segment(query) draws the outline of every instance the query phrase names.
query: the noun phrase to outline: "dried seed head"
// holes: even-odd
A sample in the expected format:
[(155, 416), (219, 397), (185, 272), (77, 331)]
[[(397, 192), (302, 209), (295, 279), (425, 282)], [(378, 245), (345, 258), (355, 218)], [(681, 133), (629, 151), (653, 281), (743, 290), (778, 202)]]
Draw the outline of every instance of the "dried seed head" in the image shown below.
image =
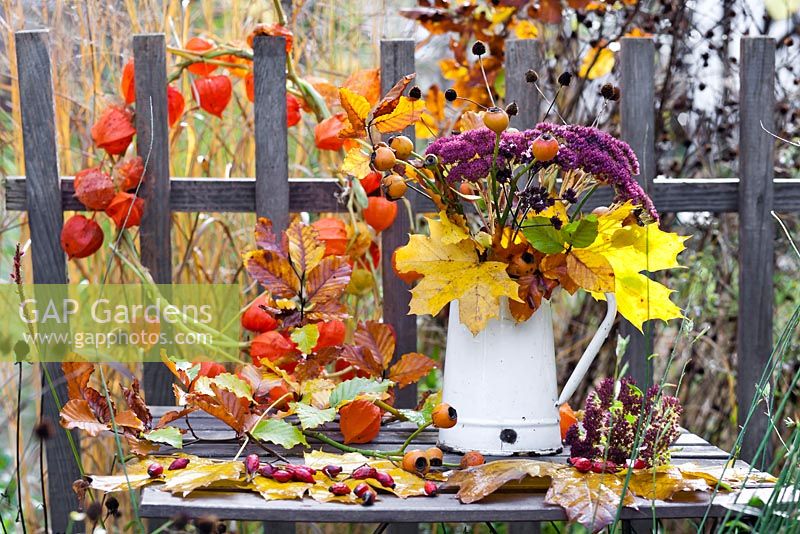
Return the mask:
[(177, 531), (181, 531), (185, 529), (189, 521), (189, 517), (185, 513), (181, 512), (176, 515), (172, 517), (171, 522), (172, 520), (172, 529)]
[(568, 71), (564, 71), (558, 78), (558, 84), (562, 86), (568, 86), (571, 84), (572, 78), (572, 73)]
[(107, 510), (109, 514), (116, 517), (119, 513), (119, 502), (117, 498), (113, 496), (108, 496), (105, 501), (105, 505)]
[(472, 49), (472, 53), (477, 56), (481, 56), (487, 52), (486, 45), (481, 41), (477, 41), (473, 44)]
[(452, 102), (456, 100), (458, 97), (458, 95), (454, 88), (449, 88), (444, 92), (445, 98), (448, 102)]
[(556, 230), (560, 230), (563, 224), (562, 220), (558, 217), (554, 216), (550, 218), (550, 221), (552, 225)]
[(621, 94), (620, 90), (618, 86), (614, 86), (613, 91), (613, 95), (611, 99), (609, 100), (614, 101), (619, 101), (621, 96)]
[(409, 90), (408, 97), (413, 100), (417, 100), (421, 98), (422, 95), (420, 87), (415, 85)]
[(613, 85), (610, 83), (605, 83), (601, 88), (600, 93), (601, 95), (604, 99), (609, 100), (613, 97), (614, 89)]
[(505, 109), (506, 113), (509, 117), (515, 116), (517, 115), (519, 110), (517, 105), (515, 102), (511, 102)]
[(86, 514), (88, 519), (93, 522), (97, 522), (101, 516), (102, 510), (102, 504), (98, 501), (94, 501), (86, 508)]
[(538, 76), (537, 72), (532, 69), (530, 69), (526, 72), (525, 76), (527, 84), (528, 83), (535, 83), (537, 82), (539, 77)]
[(217, 526), (218, 520), (215, 516), (211, 515), (207, 515), (200, 518), (196, 519), (194, 523), (196, 529), (199, 534), (215, 534)]
[(45, 441), (53, 437), (54, 433), (54, 427), (51, 421), (47, 418), (43, 418), (34, 428), (34, 432), (37, 437), (40, 441)]

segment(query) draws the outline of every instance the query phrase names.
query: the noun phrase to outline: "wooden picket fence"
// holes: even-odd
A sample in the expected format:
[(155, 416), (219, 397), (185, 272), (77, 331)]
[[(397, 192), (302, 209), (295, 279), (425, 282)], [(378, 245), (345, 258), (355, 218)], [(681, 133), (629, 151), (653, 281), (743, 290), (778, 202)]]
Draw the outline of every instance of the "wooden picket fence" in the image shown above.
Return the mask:
[[(739, 212), (740, 315), (738, 319), (738, 410), (740, 421), (748, 412), (759, 375), (771, 354), (773, 319), (773, 242), (776, 234), (770, 211), (800, 211), (800, 183), (773, 179), (773, 139), (760, 126), (773, 130), (775, 42), (770, 38), (752, 37), (741, 40), (740, 99), (740, 177), (736, 179), (655, 179), (655, 47), (651, 38), (622, 38), (620, 68), (622, 137), (630, 143), (642, 163), (639, 179), (661, 212)], [(159, 33), (134, 35), (137, 150), (148, 162), (142, 195), (147, 203), (140, 230), (141, 258), (157, 283), (172, 283), (171, 212), (251, 212), (271, 218), (279, 229), (286, 226), (291, 212), (335, 212), (343, 209), (334, 196), (340, 186), (332, 178), (292, 179), (288, 174), (285, 92), (285, 40), (275, 37), (257, 37), (254, 42), (256, 178), (174, 178), (169, 176), (165, 36)], [(73, 178), (59, 176), (54, 117), (53, 89), (47, 30), (17, 32), (16, 43), (26, 176), (6, 179), (6, 209), (28, 212), (35, 283), (67, 284), (66, 260), (59, 241), (64, 211), (85, 209), (73, 196)], [(391, 273), (391, 252), (406, 241), (410, 220), (402, 208), (392, 228), (382, 234), (384, 319), (397, 328), (397, 354), (417, 350), (416, 319), (408, 315), (409, 289)], [(541, 44), (535, 40), (512, 40), (507, 43), (507, 101), (516, 101), (522, 112), (511, 120), (514, 127), (532, 127), (541, 115), (539, 95), (525, 82), (524, 72), (544, 65)], [(49, 502), (52, 530), (63, 532), (74, 501), (71, 483), (80, 476), (70, 452), (65, 432), (47, 442)], [(415, 71), (413, 40), (385, 40), (380, 43), (381, 88), (384, 93), (400, 77)], [(628, 350), (631, 372), (640, 384), (651, 382), (650, 339), (624, 323), (620, 328), (632, 337)], [(160, 364), (145, 364), (144, 387), (150, 404), (171, 404), (170, 376)], [(767, 429), (767, 418), (757, 415), (744, 442), (743, 457), (750, 458)], [(58, 422), (58, 403), (47, 391), (43, 397), (43, 416)], [(410, 387), (400, 392), (399, 404), (412, 406), (417, 393)], [(586, 208), (607, 204), (611, 196), (598, 194), (592, 197)], [(418, 212), (432, 206), (420, 197), (411, 199)], [(64, 380), (56, 380), (60, 402), (67, 398)], [(47, 365), (53, 377), (62, 377), (57, 362)]]

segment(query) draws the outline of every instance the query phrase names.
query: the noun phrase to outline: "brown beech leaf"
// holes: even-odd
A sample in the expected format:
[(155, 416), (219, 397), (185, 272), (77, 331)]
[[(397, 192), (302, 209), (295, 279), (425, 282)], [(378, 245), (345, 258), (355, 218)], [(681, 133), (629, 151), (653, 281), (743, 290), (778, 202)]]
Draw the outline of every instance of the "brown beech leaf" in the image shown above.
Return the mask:
[(179, 419), (197, 410), (197, 408), (187, 406), (180, 410), (172, 410), (165, 413), (162, 416), (158, 421), (155, 426), (156, 429), (159, 429), (178, 419)]
[(381, 411), (373, 402), (366, 400), (360, 399), (349, 403), (344, 406), (339, 410), (340, 420), (340, 427), (344, 440), (344, 444), (355, 443), (367, 443), (373, 440), (380, 433)]
[(334, 303), (336, 307), (340, 307), (339, 300), (349, 282), (352, 269), (344, 256), (330, 256), (323, 259), (313, 270), (306, 274), (307, 278), (305, 284), (307, 299), (310, 304), (312, 311), (330, 303)]
[(130, 388), (123, 388), (123, 393), (129, 408), (148, 429), (152, 422), (152, 415), (149, 409), (141, 395), (140, 390), (140, 385), (138, 379), (135, 378)]
[(339, 89), (339, 95), (341, 104), (347, 116), (348, 123), (344, 129), (338, 133), (340, 138), (346, 138), (363, 137), (365, 134), (366, 120), (370, 111), (371, 105), (365, 97), (345, 87)]
[(138, 456), (146, 456), (158, 451), (161, 446), (157, 443), (153, 443), (147, 440), (137, 438), (127, 433), (124, 437), (132, 453)]
[(546, 479), (557, 475), (563, 470), (575, 471), (572, 468), (554, 463), (534, 460), (526, 460), (511, 459), (495, 461), (456, 472), (448, 478), (443, 487), (459, 487), (457, 497), (463, 503), (467, 504), (476, 502), (491, 494), (507, 483), (521, 480), (527, 477)]
[(436, 367), (436, 363), (430, 358), (420, 353), (413, 352), (405, 354), (390, 368), (388, 379), (396, 383), (401, 388), (416, 382), (425, 376)]
[(69, 399), (83, 399), (83, 392), (86, 388), (90, 378), (94, 370), (94, 365), (88, 362), (80, 362), (66, 361), (62, 363), (62, 370), (67, 381), (68, 395)]
[(256, 244), (258, 248), (276, 253), (284, 257), (287, 257), (287, 252), (285, 244), (279, 241), (273, 230), (273, 226), (271, 220), (267, 218), (259, 217), (254, 231)]
[(299, 289), (299, 280), (288, 260), (282, 254), (269, 250), (260, 249), (248, 252), (244, 256), (244, 264), (249, 274), (262, 285), (275, 298), (292, 298), (296, 296)]
[(117, 427), (134, 430), (139, 432), (145, 430), (145, 425), (132, 410), (125, 410), (114, 414), (114, 422)]
[(376, 106), (373, 112), (373, 117), (379, 117), (393, 112), (400, 102), (400, 98), (404, 90), (415, 77), (415, 74), (412, 73), (401, 78), (384, 96)]
[(425, 108), (425, 104), (420, 100), (413, 100), (405, 96), (401, 96), (393, 111), (377, 117), (373, 120), (372, 124), (382, 133), (398, 132), (415, 123), (419, 118)]
[(212, 385), (211, 387), (215, 393), (215, 397), (199, 394), (190, 394), (188, 397), (190, 404), (196, 406), (200, 409), (221, 420), (239, 433), (244, 430), (249, 406), (249, 401), (227, 390)]
[(290, 260), (297, 273), (307, 273), (311, 271), (319, 264), (323, 257), (325, 252), (325, 243), (319, 239), (319, 235), (316, 229), (312, 226), (304, 224), (300, 222), (294, 222), (286, 231), (286, 235), (288, 239), (289, 255)]
[(381, 363), (383, 369), (387, 368), (393, 358), (396, 342), (396, 335), (391, 325), (374, 321), (360, 322), (354, 334), (354, 340), (356, 344), (373, 353), (375, 360)]
[(90, 408), (100, 422), (107, 424), (111, 422), (111, 412), (114, 406), (109, 406), (108, 401), (103, 395), (96, 390), (90, 387), (86, 387), (83, 392), (83, 395)]
[(361, 346), (354, 346), (349, 344), (342, 347), (342, 351), (340, 357), (358, 370), (366, 372), (371, 376), (381, 376), (384, 369), (382, 360), (379, 354), (374, 354), (373, 351)]
[[(559, 505), (564, 509), (569, 521), (579, 523), (592, 532), (598, 532), (614, 521), (624, 486), (624, 479), (614, 474), (581, 473), (574, 469), (566, 467), (553, 474), (550, 487), (545, 497), (545, 503)], [(623, 501), (624, 506), (635, 507), (635, 499), (632, 493), (628, 490)]]
[(79, 399), (72, 399), (63, 406), (60, 415), (60, 420), (61, 426), (67, 429), (80, 429), (87, 432), (91, 436), (96, 436), (108, 428), (107, 424), (101, 423), (94, 414), (87, 401)]

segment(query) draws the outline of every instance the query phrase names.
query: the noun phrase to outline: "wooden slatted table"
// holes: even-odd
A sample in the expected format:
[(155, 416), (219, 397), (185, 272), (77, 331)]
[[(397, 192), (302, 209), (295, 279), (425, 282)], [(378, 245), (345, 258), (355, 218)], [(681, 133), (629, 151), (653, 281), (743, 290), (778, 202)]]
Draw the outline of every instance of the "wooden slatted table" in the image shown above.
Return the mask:
[[(212, 514), (222, 519), (271, 521), (365, 523), (396, 523), (477, 522), (496, 521), (511, 522), (565, 520), (565, 515), (561, 507), (544, 504), (544, 493), (528, 493), (499, 492), (477, 503), (466, 505), (459, 503), (454, 493), (443, 493), (435, 498), (418, 498), (402, 499), (383, 493), (374, 506), (368, 507), (316, 502), (311, 499), (266, 501), (260, 495), (249, 492), (199, 490), (183, 498), (161, 491), (153, 486), (141, 490), (140, 515), (149, 518), (170, 518), (181, 512), (191, 517), (201, 514)], [(621, 518), (627, 520), (651, 519), (654, 511), (657, 518), (702, 518), (710, 506), (709, 517), (723, 517), (728, 510), (727, 505), (746, 502), (757, 493), (765, 502), (771, 488), (766, 484), (748, 483), (740, 493), (720, 493), (715, 496), (702, 492), (682, 494), (680, 501), (639, 501), (639, 509), (624, 508)], [(185, 445), (183, 452), (207, 458), (232, 459), (241, 445), (234, 438), (235, 434), (220, 421), (202, 412), (197, 412), (189, 416), (190, 429), (204, 441)], [(674, 445), (673, 460), (675, 464), (692, 463), (704, 467), (722, 467), (730, 455), (690, 432), (683, 432)], [(369, 445), (373, 449), (396, 450), (413, 428), (408, 422), (386, 424), (375, 442)], [(430, 446), (436, 443), (436, 430), (425, 430), (414, 443), (420, 446)], [(294, 462), (302, 462), (302, 448), (287, 450), (275, 447), (276, 451)], [(335, 423), (322, 428), (324, 433), (341, 442), (341, 436)], [(309, 439), (311, 447), (329, 452), (341, 452), (332, 447)], [(568, 452), (536, 459), (565, 463)], [(254, 452), (266, 458), (264, 450), (250, 443), (242, 455)], [(170, 408), (155, 407), (152, 414), (157, 418)], [(445, 462), (459, 462), (459, 456), (445, 455)], [(172, 423), (187, 429), (185, 420)], [(193, 438), (187, 433), (184, 440), (189, 441)], [(737, 462), (737, 466), (747, 466), (742, 462)]]

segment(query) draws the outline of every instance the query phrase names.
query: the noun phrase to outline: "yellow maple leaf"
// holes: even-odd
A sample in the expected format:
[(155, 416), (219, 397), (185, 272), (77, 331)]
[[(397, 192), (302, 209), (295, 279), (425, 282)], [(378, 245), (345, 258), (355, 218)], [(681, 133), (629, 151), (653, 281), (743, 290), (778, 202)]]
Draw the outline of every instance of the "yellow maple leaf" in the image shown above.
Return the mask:
[(435, 241), (440, 241), (445, 244), (456, 244), (468, 238), (469, 234), (465, 228), (450, 221), (443, 209), (439, 214), (440, 217), (439, 224), (430, 226), (430, 238)]
[(364, 134), (365, 122), (370, 112), (371, 106), (368, 100), (363, 96), (345, 87), (339, 89), (340, 102), (346, 114), (349, 123), (347, 127), (340, 132), (340, 137), (347, 137), (360, 136)]
[(397, 132), (415, 123), (419, 118), (425, 106), (423, 102), (419, 100), (413, 100), (405, 96), (401, 96), (396, 107), (390, 112), (373, 118), (371, 123), (379, 132), (384, 133)]
[[(462, 323), (475, 335), (482, 330), (491, 318), (499, 315), (500, 297), (505, 296), (512, 300), (520, 301), (518, 294), (519, 285), (506, 274), (506, 264), (502, 262), (480, 261), (473, 241), (468, 239), (449, 244), (439, 239), (421, 235), (411, 235), (408, 245), (397, 249), (396, 266), (401, 273), (413, 271), (422, 275), (422, 279), (411, 291), (410, 313), (436, 315), (448, 302), (459, 300), (459, 316)], [(442, 221), (428, 219), (432, 236), (452, 235), (446, 230)]]
[(340, 170), (343, 174), (353, 176), (360, 179), (364, 177), (371, 171), (370, 166), (370, 160), (369, 156), (363, 153), (359, 146), (349, 149), (342, 164)]
[[(682, 317), (682, 312), (669, 298), (672, 291), (663, 285), (648, 278), (643, 272), (651, 272), (680, 267), (676, 257), (684, 248), (683, 242), (690, 237), (662, 231), (656, 222), (645, 226), (633, 225), (621, 226), (621, 222), (630, 215), (635, 206), (629, 202), (617, 209), (598, 217), (598, 234), (593, 244), (583, 250), (603, 255), (613, 268), (615, 285), (614, 290), (620, 314), (641, 330), (644, 322), (651, 319), (669, 320)], [(602, 292), (593, 292), (593, 296), (598, 299), (604, 299)]]
[(539, 33), (538, 29), (534, 23), (529, 20), (523, 19), (516, 23), (513, 28), (515, 35), (518, 39), (534, 39), (538, 37)]
[(578, 75), (583, 78), (587, 78), (593, 80), (609, 74), (613, 68), (615, 63), (614, 53), (607, 47), (600, 48), (592, 47), (584, 57)]

